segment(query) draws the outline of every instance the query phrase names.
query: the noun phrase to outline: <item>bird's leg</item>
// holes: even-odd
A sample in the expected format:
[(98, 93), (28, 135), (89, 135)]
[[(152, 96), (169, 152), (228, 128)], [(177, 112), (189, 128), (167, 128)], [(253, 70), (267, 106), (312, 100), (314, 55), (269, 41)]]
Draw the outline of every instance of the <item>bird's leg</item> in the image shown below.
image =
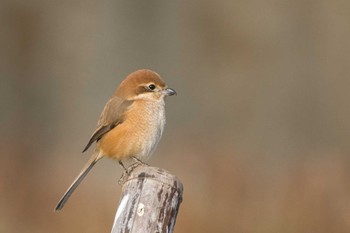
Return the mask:
[(129, 174), (128, 170), (127, 169), (121, 161), (118, 161), (119, 165), (124, 169), (124, 171), (122, 175), (118, 181), (119, 185), (123, 185), (123, 182), (124, 184), (126, 178)]
[(124, 169), (124, 171), (121, 177), (118, 182), (121, 186), (124, 183), (126, 178), (130, 175), (133, 170), (134, 169), (139, 166), (149, 166), (149, 165), (145, 163), (141, 160), (135, 157), (136, 156), (131, 156), (131, 157), (136, 163), (133, 164), (127, 168), (124, 165), (121, 161), (118, 161), (119, 165)]
[(126, 173), (128, 174), (128, 170), (127, 169), (121, 161), (118, 161), (119, 165), (123, 168)]
[(134, 156), (132, 156), (132, 160), (133, 158), (135, 162), (139, 164), (149, 166), (147, 163), (145, 163), (139, 159)]

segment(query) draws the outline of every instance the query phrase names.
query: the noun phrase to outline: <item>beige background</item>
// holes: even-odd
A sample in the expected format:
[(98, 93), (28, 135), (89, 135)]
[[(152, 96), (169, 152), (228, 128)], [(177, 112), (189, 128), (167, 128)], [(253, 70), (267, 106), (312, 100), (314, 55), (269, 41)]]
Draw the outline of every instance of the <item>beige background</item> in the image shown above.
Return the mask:
[(89, 0), (65, 1), (2, 0), (0, 6), (0, 127), (1, 131), (0, 150), (0, 232), (110, 232), (121, 189), (117, 183), (122, 171), (114, 161), (102, 160), (91, 172), (60, 213), (52, 212), (55, 204), (88, 158), (91, 151), (81, 156), (81, 151), (92, 133), (104, 104), (122, 79), (129, 73), (140, 68), (151, 68), (161, 74), (169, 86), (177, 90), (178, 96), (167, 99), (167, 123), (164, 136), (149, 164), (166, 169), (179, 176), (185, 187), (184, 200), (178, 216), (175, 232), (200, 233), (210, 232), (255, 233), (287, 232), (309, 233), (350, 232), (350, 103), (350, 45), (350, 2), (345, 0), (325, 1), (261, 0), (241, 1), (142, 1), (103, 1)]

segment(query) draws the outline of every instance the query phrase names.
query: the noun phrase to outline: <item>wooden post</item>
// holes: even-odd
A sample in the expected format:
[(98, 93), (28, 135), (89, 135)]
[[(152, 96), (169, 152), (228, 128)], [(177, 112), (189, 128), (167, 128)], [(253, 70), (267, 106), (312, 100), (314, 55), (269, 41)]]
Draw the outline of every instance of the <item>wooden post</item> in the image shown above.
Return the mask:
[(181, 182), (177, 177), (162, 169), (154, 167), (140, 165), (133, 168), (128, 168), (128, 173), (121, 180), (123, 185), (122, 190), (122, 194), (112, 229), (112, 233), (122, 233), (126, 232), (131, 233), (172, 233), (174, 228), (179, 207), (182, 200), (183, 186)]

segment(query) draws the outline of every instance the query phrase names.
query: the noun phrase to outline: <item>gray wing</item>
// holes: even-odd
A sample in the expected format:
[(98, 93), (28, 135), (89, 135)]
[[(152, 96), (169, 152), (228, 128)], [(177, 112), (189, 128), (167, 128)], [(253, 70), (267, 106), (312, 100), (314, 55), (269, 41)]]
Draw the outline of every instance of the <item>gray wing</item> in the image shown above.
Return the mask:
[(99, 120), (97, 124), (97, 127), (83, 151), (84, 152), (90, 147), (93, 142), (100, 140), (102, 136), (111, 130), (119, 124), (123, 123), (124, 114), (128, 107), (134, 102), (129, 100), (124, 100), (116, 96), (113, 96), (106, 104), (100, 116)]

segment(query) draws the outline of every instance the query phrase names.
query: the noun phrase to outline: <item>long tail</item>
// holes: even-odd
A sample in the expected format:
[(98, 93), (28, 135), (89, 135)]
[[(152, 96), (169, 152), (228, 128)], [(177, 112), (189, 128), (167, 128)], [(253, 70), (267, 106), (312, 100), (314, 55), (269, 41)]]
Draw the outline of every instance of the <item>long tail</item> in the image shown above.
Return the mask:
[(85, 177), (97, 162), (99, 160), (102, 158), (99, 154), (94, 154), (85, 165), (77, 177), (70, 186), (61, 198), (54, 210), (57, 211), (61, 210), (71, 195)]

